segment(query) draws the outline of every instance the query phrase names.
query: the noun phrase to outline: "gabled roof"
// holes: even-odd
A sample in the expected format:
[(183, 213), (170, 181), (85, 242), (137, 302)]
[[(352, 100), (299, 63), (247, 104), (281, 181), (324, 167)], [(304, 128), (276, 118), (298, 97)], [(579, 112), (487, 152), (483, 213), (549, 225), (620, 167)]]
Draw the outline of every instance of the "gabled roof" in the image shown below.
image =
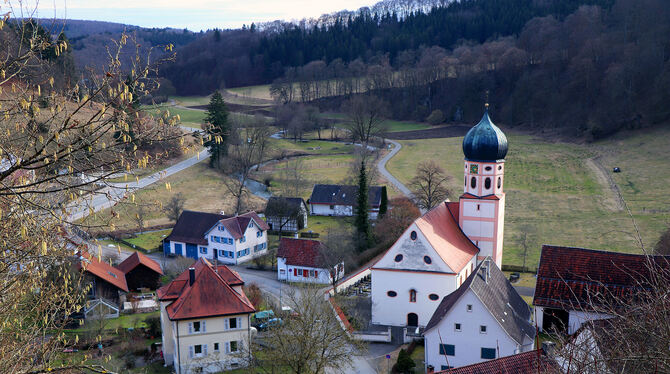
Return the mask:
[(249, 224), (252, 220), (263, 230), (269, 230), (269, 227), (266, 222), (259, 217), (256, 213), (252, 211), (244, 214), (232, 217), (228, 217), (220, 220), (220, 222), (233, 237), (235, 239), (241, 238), (244, 234)]
[(539, 372), (546, 374), (556, 374), (560, 373), (556, 362), (545, 354), (542, 349), (539, 349), (531, 351), (512, 355), (461, 367), (440, 371), (435, 373), (464, 374), (531, 374)]
[(315, 240), (287, 238), (281, 238), (280, 245), (277, 253), (277, 257), (285, 258), (288, 265), (301, 266), (317, 268), (321, 267), (319, 263), (320, 250), (323, 246), (322, 242)]
[[(317, 184), (313, 186), (313, 191), (309, 200), (310, 203), (337, 205), (356, 205), (358, 192), (358, 186), (346, 185), (333, 185)], [(385, 192), (385, 186), (369, 186), (368, 191), (368, 204), (373, 207), (377, 207), (381, 204), (382, 196)]]
[(516, 291), (489, 256), (477, 266), (473, 272), (459, 288), (450, 294), (443, 298), (426, 327), (426, 332), (437, 326), (466, 292), (471, 291), (484, 305), (492, 316), (500, 325), (507, 334), (518, 343), (523, 344), (524, 337), (535, 338), (536, 330), (530, 322), (531, 309)]
[(223, 275), (221, 271), (223, 264), (216, 269), (207, 260), (200, 258), (193, 266), (195, 270), (195, 280), (191, 286), (189, 282), (189, 269), (185, 271), (171, 283), (160, 288), (157, 292), (160, 301), (174, 301), (166, 307), (167, 316), (172, 320), (177, 320), (239, 314), (254, 313), (255, 309), (244, 293), (235, 291), (225, 280), (230, 274)]
[(280, 215), (289, 216), (293, 216), (297, 214), (300, 210), (302, 206), (307, 206), (302, 198), (282, 197), (269, 197), (265, 210), (265, 215), (268, 217)]
[(209, 244), (205, 238), (206, 232), (212, 228), (216, 223), (222, 219), (230, 217), (219, 214), (184, 210), (179, 217), (171, 233), (163, 240), (205, 245)]
[(445, 263), (455, 272), (460, 272), (475, 255), (479, 253), (479, 249), (472, 242), (462, 231), (458, 223), (458, 215), (454, 216), (451, 212), (458, 211), (458, 202), (443, 202), (438, 205), (419, 218), (415, 222), (416, 225)]
[(644, 280), (649, 278), (652, 263), (663, 268), (669, 268), (670, 256), (650, 256), (577, 248), (543, 245), (540, 260), (533, 304), (537, 306), (573, 309), (582, 308), (588, 309), (593, 306), (594, 298), (608, 295), (627, 298), (642, 287)]
[(126, 281), (125, 274), (121, 271), (102, 261), (100, 261), (94, 256), (87, 252), (81, 252), (80, 257), (80, 261), (78, 265), (78, 268), (93, 275), (118, 288), (123, 291), (128, 292), (128, 287)]
[(163, 240), (182, 242), (201, 245), (206, 245), (209, 243), (204, 235), (220, 222), (231, 234), (236, 239), (241, 238), (252, 218), (262, 230), (268, 230), (269, 226), (253, 211), (237, 216), (230, 216), (212, 213), (210, 213), (184, 210), (178, 219), (170, 235)]
[(163, 272), (160, 266), (157, 262), (145, 255), (138, 252), (134, 252), (122, 262), (115, 267), (125, 274), (127, 274), (141, 264), (142, 265), (163, 276)]

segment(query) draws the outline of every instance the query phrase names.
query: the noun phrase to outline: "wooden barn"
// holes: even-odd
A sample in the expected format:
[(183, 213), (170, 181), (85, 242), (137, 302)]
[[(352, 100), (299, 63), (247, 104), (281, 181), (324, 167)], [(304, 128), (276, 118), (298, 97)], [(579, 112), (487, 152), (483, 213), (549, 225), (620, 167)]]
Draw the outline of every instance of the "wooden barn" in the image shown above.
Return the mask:
[(158, 262), (155, 261), (147, 256), (137, 252), (135, 252), (115, 267), (118, 269), (125, 275), (126, 282), (129, 290), (133, 291), (143, 288), (147, 288), (153, 290), (157, 289), (160, 285), (160, 277), (164, 274)]

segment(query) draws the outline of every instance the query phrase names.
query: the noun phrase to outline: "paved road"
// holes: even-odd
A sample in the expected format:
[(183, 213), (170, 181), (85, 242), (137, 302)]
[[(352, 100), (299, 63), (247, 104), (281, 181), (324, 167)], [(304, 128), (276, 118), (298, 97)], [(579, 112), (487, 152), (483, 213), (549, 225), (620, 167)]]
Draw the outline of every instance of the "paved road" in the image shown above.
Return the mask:
[(377, 166), (380, 173), (392, 184), (402, 193), (409, 198), (413, 198), (413, 195), (409, 189), (402, 183), (398, 180), (386, 169), (386, 165), (389, 160), (399, 152), (402, 147), (401, 144), (393, 140), (385, 139), (388, 142), (394, 145), (391, 151), (386, 155), (379, 161)]

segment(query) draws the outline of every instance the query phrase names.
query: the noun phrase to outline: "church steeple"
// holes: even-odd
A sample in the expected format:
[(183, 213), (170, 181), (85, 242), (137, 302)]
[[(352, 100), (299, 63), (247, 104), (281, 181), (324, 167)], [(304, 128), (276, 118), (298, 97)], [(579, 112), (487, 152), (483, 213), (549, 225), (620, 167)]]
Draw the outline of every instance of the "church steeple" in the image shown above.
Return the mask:
[(502, 246), (504, 223), (505, 194), (503, 190), (505, 157), (508, 150), (507, 136), (491, 121), (487, 104), (482, 118), (479, 123), (469, 130), (463, 140), (463, 150), (465, 158), (464, 167), (464, 193), (460, 198), (460, 205), (459, 224), (464, 233), (479, 247), (480, 251), (479, 257), (491, 256), (496, 263), (500, 267), (502, 263)]

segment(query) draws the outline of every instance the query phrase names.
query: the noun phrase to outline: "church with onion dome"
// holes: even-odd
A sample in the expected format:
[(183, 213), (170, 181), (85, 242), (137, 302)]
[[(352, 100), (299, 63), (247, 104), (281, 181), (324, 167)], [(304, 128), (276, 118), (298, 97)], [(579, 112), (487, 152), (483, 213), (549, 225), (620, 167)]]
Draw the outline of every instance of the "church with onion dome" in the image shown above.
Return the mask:
[(444, 201), (413, 222), (402, 235), (371, 268), (372, 288), (372, 325), (403, 327), (418, 331), (426, 326), (443, 298), (457, 290), (467, 280), (482, 261), (490, 257), (487, 263), (494, 263), (498, 268), (502, 265), (505, 204), (504, 181), (505, 159), (508, 149), (507, 137), (491, 120), (487, 105), (482, 120), (468, 131), (463, 140), (464, 165), (463, 192), (458, 201)]

